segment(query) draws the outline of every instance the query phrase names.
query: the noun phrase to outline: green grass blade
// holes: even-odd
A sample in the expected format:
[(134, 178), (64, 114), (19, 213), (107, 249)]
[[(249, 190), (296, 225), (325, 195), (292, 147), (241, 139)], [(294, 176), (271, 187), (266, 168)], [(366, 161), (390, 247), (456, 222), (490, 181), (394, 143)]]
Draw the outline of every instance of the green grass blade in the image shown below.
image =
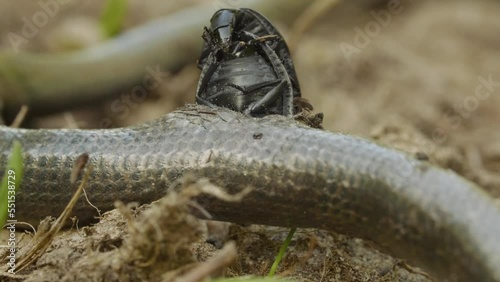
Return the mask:
[(126, 12), (127, 8), (127, 0), (107, 0), (106, 4), (102, 13), (100, 21), (101, 29), (104, 35), (109, 38), (114, 36), (119, 33), (122, 27)]
[(5, 170), (5, 173), (0, 184), (0, 226), (4, 226), (7, 220), (7, 218), (11, 219), (15, 219), (15, 211), (11, 210), (15, 208), (15, 192), (17, 192), (20, 185), (23, 174), (23, 163), (21, 146), (19, 142), (15, 141), (13, 146), (12, 153)]
[(272, 266), (268, 275), (268, 277), (274, 277), (276, 271), (281, 261), (290, 242), (296, 230), (296, 228), (291, 228), (285, 240), (280, 248), (280, 250), (274, 261)]

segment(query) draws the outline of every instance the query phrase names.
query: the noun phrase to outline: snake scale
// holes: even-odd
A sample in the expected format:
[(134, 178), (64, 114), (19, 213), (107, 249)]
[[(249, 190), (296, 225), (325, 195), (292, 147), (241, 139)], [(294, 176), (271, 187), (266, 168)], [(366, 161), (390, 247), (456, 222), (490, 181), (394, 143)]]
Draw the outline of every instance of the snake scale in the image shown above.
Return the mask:
[[(47, 129), (30, 130), (0, 127), (0, 173), (4, 172), (7, 157), (14, 140), (20, 140), (24, 151), (25, 177), (16, 198), (16, 214), (18, 220), (36, 224), (45, 216), (56, 216), (63, 210), (75, 188), (69, 181), (73, 163), (81, 153), (89, 153), (93, 171), (87, 191), (91, 202), (102, 210), (112, 209), (115, 200), (148, 203), (163, 196), (172, 182), (189, 172), (199, 177), (205, 177), (231, 192), (237, 192), (249, 186), (254, 190), (239, 203), (229, 203), (209, 197), (199, 199), (199, 203), (218, 220), (236, 222), (326, 229), (373, 241), (384, 250), (428, 270), (438, 277), (456, 281), (500, 281), (500, 209), (488, 195), (475, 185), (451, 172), (361, 138), (309, 128), (289, 118), (278, 116), (269, 116), (257, 119), (224, 109), (199, 106), (187, 106), (156, 120), (140, 125), (126, 128), (101, 130)], [(74, 210), (81, 223), (91, 221), (96, 211), (81, 198)]]

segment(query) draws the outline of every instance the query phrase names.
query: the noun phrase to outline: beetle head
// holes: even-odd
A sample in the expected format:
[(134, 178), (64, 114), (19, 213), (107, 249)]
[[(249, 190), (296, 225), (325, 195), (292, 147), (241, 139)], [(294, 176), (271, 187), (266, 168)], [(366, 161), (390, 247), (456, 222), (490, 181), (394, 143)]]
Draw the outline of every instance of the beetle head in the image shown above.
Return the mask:
[(221, 49), (227, 52), (232, 43), (232, 37), (235, 25), (236, 17), (236, 11), (229, 9), (221, 9), (214, 14), (210, 22), (211, 22), (210, 32), (212, 37), (213, 42)]

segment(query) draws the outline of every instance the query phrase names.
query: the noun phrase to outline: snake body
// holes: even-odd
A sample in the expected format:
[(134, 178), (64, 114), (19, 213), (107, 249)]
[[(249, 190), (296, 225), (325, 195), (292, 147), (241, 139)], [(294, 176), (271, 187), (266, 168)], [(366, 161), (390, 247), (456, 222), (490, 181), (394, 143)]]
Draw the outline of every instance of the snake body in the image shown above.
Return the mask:
[[(73, 163), (80, 154), (89, 153), (93, 171), (87, 191), (90, 201), (102, 210), (112, 209), (115, 200), (146, 203), (162, 197), (171, 183), (188, 172), (200, 177), (206, 177), (231, 192), (237, 192), (249, 186), (254, 190), (239, 203), (229, 203), (206, 196), (198, 201), (215, 219), (234, 222), (327, 229), (369, 240), (396, 256), (422, 267), (437, 276), (455, 281), (500, 281), (500, 209), (487, 194), (470, 182), (453, 173), (358, 137), (312, 129), (283, 116), (270, 116), (258, 119), (223, 109), (216, 109), (199, 106), (187, 106), (154, 121), (128, 128), (99, 130), (31, 130), (0, 127), (0, 173), (5, 167), (7, 157), (14, 140), (20, 140), (24, 151), (25, 177), (16, 198), (16, 215), (18, 220), (36, 223), (45, 216), (57, 216), (65, 207), (75, 188), (69, 181)], [(96, 213), (82, 198), (73, 210), (82, 222), (89, 222)]]

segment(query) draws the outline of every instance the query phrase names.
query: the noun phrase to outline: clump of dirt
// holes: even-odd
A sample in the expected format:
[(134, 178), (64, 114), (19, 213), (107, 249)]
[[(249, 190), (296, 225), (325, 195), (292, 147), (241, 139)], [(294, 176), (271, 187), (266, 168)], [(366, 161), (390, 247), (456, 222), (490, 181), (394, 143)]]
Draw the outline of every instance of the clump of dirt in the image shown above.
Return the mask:
[[(417, 269), (408, 269), (402, 266), (398, 260), (376, 250), (368, 243), (358, 239), (354, 239), (331, 232), (308, 229), (302, 229), (295, 234), (289, 246), (287, 253), (281, 263), (278, 270), (279, 275), (299, 281), (422, 281), (431, 281)], [(233, 226), (229, 238), (236, 241), (239, 254), (237, 261), (227, 270), (227, 275), (234, 276), (249, 275), (266, 276), (282, 243), (287, 235), (289, 229), (254, 225), (249, 227)]]
[(174, 277), (186, 271), (197, 262), (191, 248), (191, 244), (200, 240), (202, 234), (203, 226), (198, 219), (191, 215), (189, 211), (189, 204), (193, 195), (194, 187), (188, 187), (181, 192), (173, 193), (150, 205), (146, 205), (132, 211), (122, 204), (118, 204), (118, 209), (105, 213), (99, 223), (93, 226), (88, 226), (81, 229), (64, 232), (54, 240), (50, 248), (37, 260), (36, 264), (18, 274), (31, 273), (25, 281), (74, 281), (78, 280), (91, 281), (105, 280), (110, 281), (163, 281), (169, 277)]

